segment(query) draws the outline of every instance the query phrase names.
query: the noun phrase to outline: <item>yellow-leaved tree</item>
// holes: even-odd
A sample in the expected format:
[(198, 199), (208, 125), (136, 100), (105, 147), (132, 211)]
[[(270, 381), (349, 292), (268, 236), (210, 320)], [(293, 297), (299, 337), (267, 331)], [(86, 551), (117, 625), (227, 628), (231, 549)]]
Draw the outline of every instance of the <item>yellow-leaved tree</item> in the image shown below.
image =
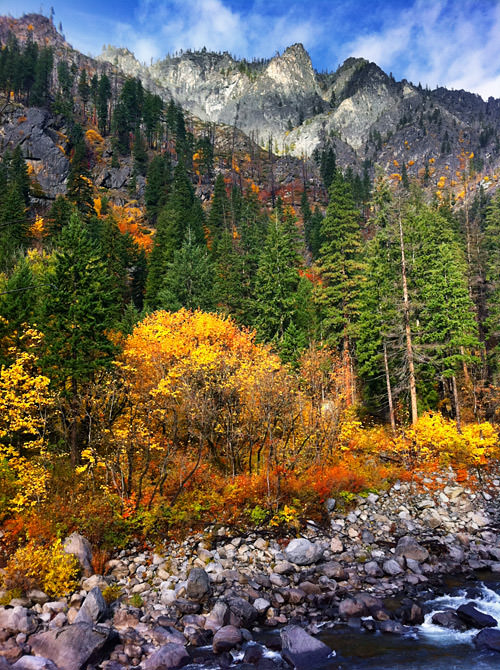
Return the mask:
[(4, 506), (12, 510), (18, 510), (35, 504), (45, 497), (49, 474), (45, 464), (46, 431), (48, 413), (54, 404), (54, 398), (49, 388), (50, 379), (40, 373), (34, 349), (40, 342), (40, 334), (30, 328), (24, 335), (24, 341), (30, 340), (27, 351), (10, 351), (13, 362), (9, 365), (4, 365), (0, 370), (0, 460), (5, 476), (15, 488), (8, 501), (4, 501)]

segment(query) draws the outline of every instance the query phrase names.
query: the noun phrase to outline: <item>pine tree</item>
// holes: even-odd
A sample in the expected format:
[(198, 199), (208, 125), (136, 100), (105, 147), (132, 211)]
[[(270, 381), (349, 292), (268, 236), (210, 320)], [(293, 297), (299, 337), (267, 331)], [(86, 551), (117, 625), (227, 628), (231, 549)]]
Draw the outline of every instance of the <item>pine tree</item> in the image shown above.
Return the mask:
[(67, 187), (67, 196), (70, 201), (75, 204), (81, 215), (87, 218), (93, 214), (93, 185), (91, 181), (87, 151), (81, 126), (76, 123), (73, 129), (73, 137), (74, 147)]
[(168, 264), (162, 286), (158, 296), (158, 306), (165, 309), (176, 311), (183, 307), (190, 309), (199, 309), (210, 312), (214, 308), (213, 293), (213, 282), (214, 272), (212, 263), (205, 245), (194, 244), (189, 233), (181, 248), (174, 252), (172, 262)]
[(37, 288), (36, 281), (30, 266), (25, 257), (21, 257), (2, 291), (0, 298), (0, 314), (8, 323), (8, 328), (10, 333), (17, 332), (20, 337), (21, 333), (21, 326), (24, 324), (33, 324), (34, 315), (36, 310), (37, 302)]
[(244, 274), (244, 255), (237, 247), (235, 240), (229, 230), (224, 230), (212, 249), (212, 257), (216, 259), (214, 273), (214, 299), (218, 310), (230, 314), (239, 322), (244, 322), (244, 316), (246, 312), (246, 296)]
[(23, 249), (26, 244), (28, 231), (25, 202), (21, 189), (17, 183), (12, 183), (7, 186), (7, 190), (3, 195), (3, 200), (0, 206), (0, 270), (5, 270), (9, 268), (14, 258), (15, 253)]
[(215, 245), (222, 232), (229, 229), (230, 217), (230, 210), (229, 201), (227, 196), (225, 183), (222, 173), (219, 173), (215, 182), (211, 206), (207, 222), (212, 244)]
[(365, 279), (361, 286), (360, 299), (360, 316), (357, 329), (356, 354), (358, 365), (358, 371), (365, 384), (365, 401), (368, 407), (376, 412), (387, 408), (392, 429), (395, 433), (395, 398), (400, 389), (397, 381), (403, 368), (403, 352), (401, 346), (403, 327), (399, 307), (402, 297), (399, 247), (392, 196), (386, 178), (379, 176), (376, 181), (371, 208), (374, 212), (372, 223), (375, 229), (375, 236), (365, 245), (364, 252), (366, 266)]
[(141, 133), (139, 125), (137, 125), (135, 130), (134, 137), (133, 155), (134, 163), (134, 172), (138, 175), (145, 175), (147, 170), (148, 158), (144, 140)]
[(189, 232), (193, 244), (198, 245), (204, 243), (203, 222), (203, 212), (200, 201), (195, 197), (193, 188), (182, 163), (178, 163), (174, 172), (174, 178), (171, 191), (166, 205), (158, 216), (156, 233), (150, 259), (150, 263), (146, 291), (146, 303), (149, 309), (154, 309), (158, 304), (158, 296), (168, 265), (172, 262), (175, 251), (180, 249)]
[(355, 207), (350, 185), (338, 171), (329, 190), (329, 202), (321, 231), (322, 244), (320, 250), (318, 265), (322, 284), (316, 290), (316, 299), (320, 312), (322, 334), (327, 343), (334, 348), (342, 349), (346, 384), (347, 398), (354, 399), (353, 363), (354, 345), (357, 324), (360, 309), (359, 296), (363, 272), (361, 260), (361, 238), (359, 224), (359, 212)]
[(90, 98), (91, 90), (87, 78), (87, 73), (85, 69), (82, 69), (80, 75), (78, 85), (78, 92), (83, 104), (83, 116), (86, 117), (86, 106)]
[(167, 200), (169, 184), (171, 180), (170, 165), (165, 156), (161, 155), (155, 155), (148, 166), (145, 191), (145, 200), (148, 217), (151, 223), (155, 223), (157, 218), (158, 214), (165, 205)]
[(80, 395), (85, 385), (93, 379), (98, 370), (111, 365), (116, 348), (109, 338), (109, 332), (117, 315), (118, 305), (116, 294), (112, 288), (113, 281), (96, 246), (92, 241), (86, 229), (77, 216), (73, 215), (69, 224), (64, 228), (58, 241), (51, 287), (46, 292), (42, 306), (46, 351), (44, 358), (44, 366), (62, 396), (66, 399), (69, 418), (69, 438), (72, 462), (78, 462), (82, 445)]
[[(106, 135), (108, 131), (108, 104), (111, 97), (111, 85), (109, 79), (106, 74), (103, 74), (98, 81), (95, 100), (98, 122), (99, 131), (104, 135)], [(92, 85), (94, 85), (94, 78), (92, 81)]]
[(259, 259), (255, 285), (254, 323), (261, 339), (279, 344), (290, 325), (296, 318), (297, 304), (296, 293), (300, 277), (298, 270), (298, 258), (295, 246), (295, 241), (290, 235), (284, 223), (280, 221), (276, 215), (270, 225), (266, 241)]
[(486, 305), (487, 315), (486, 322), (487, 348), (490, 366), (497, 376), (500, 371), (500, 196), (497, 192), (491, 201), (486, 213), (484, 233), (482, 243), (482, 254), (484, 258), (486, 289)]

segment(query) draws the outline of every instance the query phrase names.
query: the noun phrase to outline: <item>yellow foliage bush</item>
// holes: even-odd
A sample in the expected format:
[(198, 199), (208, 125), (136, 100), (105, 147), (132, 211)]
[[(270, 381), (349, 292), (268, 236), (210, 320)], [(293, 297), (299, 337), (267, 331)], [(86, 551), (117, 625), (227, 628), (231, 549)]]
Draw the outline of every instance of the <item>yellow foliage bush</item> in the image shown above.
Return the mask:
[(58, 538), (50, 547), (44, 547), (37, 545), (32, 541), (17, 550), (10, 558), (4, 571), (3, 584), (8, 590), (19, 589), (25, 592), (33, 588), (39, 588), (49, 596), (56, 598), (64, 596), (75, 590), (78, 586), (79, 563), (75, 556), (65, 553)]
[(438, 412), (427, 412), (418, 419), (416, 424), (408, 429), (403, 436), (399, 436), (394, 442), (396, 451), (401, 454), (416, 462), (437, 461), (444, 465), (477, 465), (484, 464), (491, 456), (498, 456), (499, 436), (498, 431), (492, 424), (485, 422), (478, 424), (468, 424), (463, 427), (462, 432), (459, 431), (455, 422), (444, 417)]

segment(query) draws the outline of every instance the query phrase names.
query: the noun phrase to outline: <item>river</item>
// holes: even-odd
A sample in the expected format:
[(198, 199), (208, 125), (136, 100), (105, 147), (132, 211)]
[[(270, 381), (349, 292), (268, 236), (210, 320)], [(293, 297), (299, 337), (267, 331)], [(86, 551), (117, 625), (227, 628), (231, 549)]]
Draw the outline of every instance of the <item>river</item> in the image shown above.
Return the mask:
[[(432, 624), (432, 614), (449, 608), (456, 609), (461, 605), (473, 601), (477, 609), (492, 616), (500, 622), (500, 581), (489, 579), (481, 582), (468, 582), (443, 589), (444, 594), (424, 601), (425, 620), (422, 625), (413, 627), (405, 635), (397, 635), (368, 632), (356, 627), (352, 628), (346, 625), (337, 626), (333, 629), (324, 628), (318, 637), (334, 650), (331, 657), (326, 664), (317, 667), (309, 666), (308, 670), (500, 670), (500, 652), (479, 651), (472, 640), (479, 630), (457, 632)], [(266, 647), (265, 656), (270, 659), (279, 660), (280, 639), (278, 630), (265, 632), (258, 641)], [(234, 652), (234, 666), (236, 669), (244, 654)], [(204, 667), (209, 668), (219, 667), (208, 662)]]

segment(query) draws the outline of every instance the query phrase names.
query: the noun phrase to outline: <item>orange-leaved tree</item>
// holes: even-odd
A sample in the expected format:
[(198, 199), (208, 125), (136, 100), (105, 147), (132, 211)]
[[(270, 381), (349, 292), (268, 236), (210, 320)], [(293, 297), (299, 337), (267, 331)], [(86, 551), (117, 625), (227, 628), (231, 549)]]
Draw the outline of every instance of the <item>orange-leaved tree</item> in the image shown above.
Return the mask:
[[(123, 354), (117, 364), (120, 392), (125, 395), (124, 409), (102, 433), (96, 453), (86, 453), (89, 468), (99, 463), (105, 466), (122, 498), (134, 497), (138, 505), (164, 491), (165, 484), (175, 461), (177, 485), (176, 497), (205, 458), (225, 472), (234, 474), (246, 467), (254, 452), (276, 458), (276, 443), (285, 431), (284, 423), (287, 413), (277, 411), (284, 408), (288, 377), (278, 358), (266, 346), (255, 343), (253, 332), (238, 327), (229, 317), (183, 309), (174, 313), (159, 311), (147, 317), (134, 330), (125, 343)], [(116, 394), (117, 380), (110, 387), (110, 394)]]

